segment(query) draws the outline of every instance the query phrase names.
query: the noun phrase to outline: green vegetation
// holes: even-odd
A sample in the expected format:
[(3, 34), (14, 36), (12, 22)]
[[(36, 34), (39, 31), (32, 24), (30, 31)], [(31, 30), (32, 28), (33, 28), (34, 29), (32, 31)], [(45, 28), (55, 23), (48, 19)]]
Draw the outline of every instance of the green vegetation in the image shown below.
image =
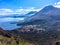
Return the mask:
[(3, 36), (0, 35), (0, 45), (26, 45), (26, 41), (23, 40), (25, 39), (21, 39), (20, 37), (18, 37), (16, 39), (13, 37), (10, 38)]
[(4, 38), (1, 34), (0, 36), (0, 40), (4, 39)]

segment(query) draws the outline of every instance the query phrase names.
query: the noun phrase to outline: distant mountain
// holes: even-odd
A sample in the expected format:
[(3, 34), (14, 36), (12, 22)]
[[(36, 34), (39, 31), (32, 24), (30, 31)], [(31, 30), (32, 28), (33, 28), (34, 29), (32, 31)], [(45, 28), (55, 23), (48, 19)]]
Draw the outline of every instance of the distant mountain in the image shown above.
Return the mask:
[(24, 15), (30, 16), (35, 15), (33, 14), (38, 13), (36, 11), (32, 11)]
[(26, 14), (27, 15), (33, 14), (38, 12), (36, 12), (36, 11), (32, 11)]
[(27, 17), (25, 15), (13, 14), (14, 15), (10, 15), (0, 16), (0, 18), (20, 18)]
[[(18, 18), (26, 18), (31, 16), (35, 14), (36, 13), (38, 13), (36, 11), (32, 11), (24, 15), (19, 15), (9, 16), (5, 16), (7, 17)], [(11, 22), (11, 24), (20, 23), (24, 22), (26, 20), (24, 19), (25, 20), (20, 20), (20, 22)]]
[(51, 6), (47, 6), (38, 12), (34, 15), (25, 19), (25, 22), (16, 24), (20, 26), (21, 25), (25, 26), (24, 25), (26, 26), (27, 24), (28, 26), (31, 25), (39, 25), (44, 28), (46, 28), (46, 30), (51, 30), (49, 29), (54, 30), (58, 30), (60, 26), (60, 8), (57, 8), (50, 5)]
[[(26, 45), (50, 45), (50, 44), (53, 45), (53, 44), (55, 45), (56, 41), (59, 41), (60, 42), (59, 38), (60, 39), (60, 18), (59, 17), (60, 16), (60, 13), (59, 12), (60, 10), (59, 8), (56, 8), (52, 6), (48, 6), (42, 9), (41, 11), (38, 12), (37, 13), (25, 19), (24, 22), (21, 22), (21, 23), (19, 22), (19, 24), (17, 24), (21, 26), (22, 25), (22, 27), (21, 28), (13, 29), (14, 30), (4, 31), (2, 28), (0, 28), (0, 33), (1, 35), (4, 35), (4, 36), (7, 35), (7, 36), (10, 36), (10, 33), (11, 33), (11, 35), (18, 37), (17, 39), (15, 39), (15, 37), (14, 38), (15, 40), (14, 41), (16, 40), (16, 42), (19, 41), (21, 43), (21, 40), (23, 44), (22, 45), (25, 45), (26, 41), (28, 41), (29, 43), (27, 44)], [(26, 15), (33, 13), (33, 12), (31, 12)], [(17, 44), (19, 44), (18, 42)], [(13, 39), (13, 38), (12, 38)], [(21, 38), (21, 39), (20, 39)], [(18, 39), (19, 39), (19, 40)], [(24, 40), (23, 40), (24, 39)], [(19, 40), (20, 40), (20, 41)], [(22, 41), (23, 40), (23, 41)], [(13, 41), (12, 41), (13, 42)], [(31, 44), (32, 43), (32, 44)]]
[(36, 12), (37, 11), (30, 11), (32, 12), (28, 12), (27, 14), (16, 14), (10, 15), (0, 16), (0, 18), (9, 18), (7, 17), (14, 18), (25, 18), (25, 17), (34, 15)]
[[(0, 16), (0, 21), (1, 19), (0, 23), (0, 27), (1, 27), (6, 30), (11, 30), (15, 28), (19, 28), (21, 26), (18, 26), (15, 24), (20, 23), (24, 22), (24, 21), (23, 17), (24, 18), (31, 16), (35, 13), (36, 13), (36, 11), (32, 11), (24, 15), (15, 14), (13, 15), (8, 15)], [(7, 21), (7, 19), (8, 19), (8, 20)], [(22, 20), (21, 21), (21, 19), (22, 19)], [(19, 21), (20, 21), (21, 22), (19, 22)], [(5, 28), (5, 26), (6, 26), (6, 27)]]
[(49, 20), (47, 21), (51, 20), (55, 20), (53, 21), (58, 20), (60, 20), (59, 16), (60, 18), (60, 8), (57, 8), (50, 5), (51, 6), (47, 6), (35, 14), (25, 19), (25, 22), (31, 22), (35, 20), (42, 20), (40, 19), (45, 20)]
[[(7, 31), (5, 31), (3, 29), (0, 29), (0, 34), (4, 34), (8, 36), (10, 36), (10, 33), (14, 36), (18, 37), (17, 39), (20, 39), (21, 40), (22, 39), (23, 40), (24, 39), (24, 41), (23, 41), (24, 44), (23, 45), (25, 44), (24, 42), (26, 42), (26, 41), (31, 42), (25, 45), (29, 45), (29, 44), (31, 45), (30, 43), (33, 43), (34, 45), (50, 45), (51, 44), (51, 45), (54, 44), (55, 45), (56, 41), (59, 40), (60, 41), (59, 39), (60, 39), (60, 13), (59, 12), (60, 9), (59, 8), (56, 8), (52, 6), (48, 6), (44, 8), (40, 11), (35, 14), (25, 19), (24, 22), (21, 22), (21, 23), (19, 22), (19, 24), (17, 25), (22, 26), (22, 27)], [(21, 39), (19, 38), (19, 36), (22, 37)], [(28, 13), (28, 14), (31, 14), (31, 13)], [(9, 35), (8, 35), (9, 34)], [(14, 38), (15, 38), (15, 37)], [(15, 39), (16, 40), (16, 39)], [(20, 43), (21, 43), (21, 42)]]
[(37, 13), (40, 13), (48, 15), (59, 15), (60, 14), (59, 11), (60, 13), (60, 8), (57, 8), (51, 5), (49, 6), (47, 6)]
[(27, 19), (25, 20), (29, 21), (40, 19), (48, 19), (52, 17), (56, 17), (55, 18), (57, 17), (55, 16), (60, 17), (60, 9), (52, 6), (50, 5), (51, 6), (47, 6), (38, 12), (34, 15), (28, 18), (28, 20)]

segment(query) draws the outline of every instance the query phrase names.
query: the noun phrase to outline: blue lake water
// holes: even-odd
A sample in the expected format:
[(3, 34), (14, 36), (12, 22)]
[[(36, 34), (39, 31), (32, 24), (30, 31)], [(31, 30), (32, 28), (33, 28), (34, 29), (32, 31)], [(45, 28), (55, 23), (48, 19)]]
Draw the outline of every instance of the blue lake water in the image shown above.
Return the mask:
[(21, 20), (21, 18), (0, 18), (0, 27), (4, 29), (5, 30), (10, 30), (21, 27), (19, 25), (18, 27), (16, 23), (14, 24), (10, 23), (13, 22), (17, 22)]
[(18, 24), (12, 24), (9, 22), (0, 22), (0, 27), (4, 29), (5, 30), (11, 30), (17, 28), (21, 27), (16, 25)]

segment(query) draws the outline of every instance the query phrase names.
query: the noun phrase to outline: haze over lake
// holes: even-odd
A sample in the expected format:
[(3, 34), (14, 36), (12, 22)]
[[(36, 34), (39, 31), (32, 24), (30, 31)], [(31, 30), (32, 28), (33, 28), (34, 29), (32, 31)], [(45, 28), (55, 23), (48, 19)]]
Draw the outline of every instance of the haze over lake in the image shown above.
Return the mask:
[[(19, 26), (17, 26), (16, 22), (20, 22), (19, 21), (24, 19), (22, 18), (0, 18), (0, 27), (4, 29), (5, 30), (11, 30), (17, 28), (21, 27)], [(12, 24), (13, 23), (15, 24)]]

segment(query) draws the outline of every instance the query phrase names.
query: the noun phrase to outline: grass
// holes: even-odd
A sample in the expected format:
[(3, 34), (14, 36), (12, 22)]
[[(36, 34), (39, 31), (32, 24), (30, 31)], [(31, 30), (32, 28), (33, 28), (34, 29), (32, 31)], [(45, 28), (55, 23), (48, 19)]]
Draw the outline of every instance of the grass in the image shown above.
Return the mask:
[[(14, 37), (9, 38), (4, 36), (0, 35), (0, 45), (8, 45), (7, 43), (9, 43), (9, 45), (26, 45), (26, 41), (20, 38), (18, 38), (15, 40)], [(9, 43), (10, 42), (10, 43)]]
[(4, 38), (4, 36), (0, 35), (0, 40), (3, 40)]
[(60, 40), (56, 40), (55, 42), (60, 42)]

